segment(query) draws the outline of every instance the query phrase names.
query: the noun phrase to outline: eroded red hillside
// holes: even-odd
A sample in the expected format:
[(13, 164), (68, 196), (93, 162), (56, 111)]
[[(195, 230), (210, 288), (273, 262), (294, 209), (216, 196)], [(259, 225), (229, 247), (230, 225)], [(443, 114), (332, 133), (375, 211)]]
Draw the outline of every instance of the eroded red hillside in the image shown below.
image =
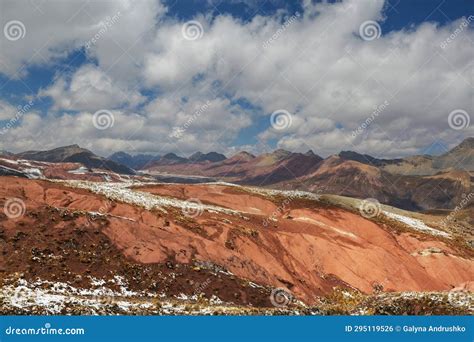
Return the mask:
[[(328, 293), (336, 286), (349, 286), (368, 293), (381, 286), (386, 291), (412, 291), (447, 290), (468, 284), (474, 280), (474, 265), (472, 252), (455, 244), (449, 239), (413, 231), (396, 229), (387, 223), (371, 221), (353, 212), (312, 199), (257, 192), (247, 188), (213, 184), (189, 185), (147, 185), (131, 188), (105, 182), (103, 186), (110, 194), (111, 200), (100, 194), (73, 187), (79, 185), (1, 176), (0, 201), (1, 206), (11, 197), (18, 198), (25, 202), (26, 214), (18, 219), (8, 219), (2, 214), (1, 227), (9, 237), (24, 230), (34, 235), (36, 229), (44, 229), (53, 241), (66, 232), (71, 222), (79, 229), (104, 234), (124, 258), (138, 264), (161, 265), (170, 262), (190, 267), (199, 262), (209, 262), (229, 271), (239, 279), (245, 279), (264, 286), (288, 288), (297, 298), (311, 304), (315, 296)], [(37, 228), (38, 220), (27, 213), (43, 212), (52, 208), (80, 214), (72, 217), (67, 222)], [(204, 205), (196, 215), (185, 215), (181, 207), (191, 198), (200, 200)], [(102, 213), (100, 226), (87, 224), (82, 214)], [(145, 209), (141, 205), (155, 198), (169, 204)], [(4, 273), (15, 272), (13, 264), (3, 261)], [(100, 193), (90, 184), (82, 185)]]

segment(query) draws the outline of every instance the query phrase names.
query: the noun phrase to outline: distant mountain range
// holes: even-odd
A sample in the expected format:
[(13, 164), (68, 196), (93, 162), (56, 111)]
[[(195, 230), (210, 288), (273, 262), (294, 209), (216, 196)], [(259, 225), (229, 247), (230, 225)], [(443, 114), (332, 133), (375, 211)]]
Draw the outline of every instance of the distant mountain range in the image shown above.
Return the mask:
[(225, 155), (214, 152), (210, 152), (206, 154), (205, 154), (201, 152), (196, 152), (188, 158), (190, 161), (195, 162), (218, 162), (227, 159)]
[(457, 170), (440, 171), (437, 175), (407, 175), (390, 173), (379, 167), (350, 160), (345, 160), (338, 156), (333, 156), (323, 161), (313, 172), (307, 175), (272, 185), (274, 187), (282, 189), (292, 189), (307, 190), (315, 192), (328, 193), (360, 198), (375, 198), (381, 202), (401, 208), (410, 210), (443, 209), (453, 208), (462, 201), (464, 195), (470, 193), (472, 188), (471, 173), (467, 171)]
[(130, 175), (135, 174), (135, 171), (128, 166), (120, 164), (109, 159), (98, 156), (86, 149), (82, 148), (77, 145), (71, 145), (44, 151), (28, 151), (12, 155), (17, 158), (22, 159), (40, 161), (55, 163), (60, 163), (71, 162), (80, 163), (89, 168), (93, 168), (102, 169), (122, 174)]
[(5, 150), (0, 150), (0, 156), (9, 156), (13, 154)]
[[(117, 152), (106, 158), (98, 156), (88, 150), (75, 145), (62, 147), (47, 151), (31, 151), (15, 154), (4, 152), (0, 154), (5, 158), (24, 159), (56, 163), (77, 162), (91, 169), (103, 169), (120, 174), (133, 175), (137, 169), (143, 174), (201, 176), (245, 185), (266, 186), (283, 189), (297, 189), (362, 198), (374, 197), (381, 202), (411, 210), (442, 209), (454, 208), (464, 196), (472, 191), (472, 181), (474, 174), (474, 138), (470, 137), (451, 150), (439, 156), (421, 155), (395, 159), (381, 159), (351, 151), (343, 151), (338, 154), (323, 158), (310, 151), (303, 153), (295, 153), (280, 149), (270, 153), (266, 153), (256, 156), (245, 151), (240, 152), (229, 158), (216, 152), (203, 153), (197, 152), (187, 158), (171, 153), (161, 156), (146, 154), (131, 155), (124, 152)], [(5, 168), (3, 172), (12, 174), (12, 170)]]
[(420, 155), (408, 157), (403, 159), (379, 159), (349, 151), (342, 152), (338, 155), (345, 160), (352, 160), (381, 168), (386, 171), (394, 174), (409, 175), (433, 175), (441, 171), (454, 170), (461, 170), (474, 171), (474, 138), (467, 138), (462, 143), (451, 150), (439, 156)]
[[(228, 159), (223, 155), (213, 152), (206, 154), (198, 152), (188, 158), (181, 157), (170, 153), (148, 164), (146, 168), (152, 170), (168, 171), (173, 164), (173, 171), (177, 171), (192, 174), (197, 171), (204, 175), (211, 176), (238, 176), (246, 182), (251, 175), (251, 169), (255, 166), (266, 169), (270, 166), (277, 168), (284, 165), (291, 169), (296, 164), (303, 166), (303, 170), (297, 167), (296, 173), (307, 174), (324, 159), (309, 151), (305, 153), (294, 153), (280, 149), (273, 152), (255, 156), (247, 152), (241, 152)], [(336, 156), (343, 161), (352, 161), (379, 168), (390, 173), (402, 175), (433, 175), (441, 171), (456, 170), (474, 171), (474, 138), (466, 138), (462, 143), (446, 153), (439, 156), (419, 155), (394, 159), (379, 159), (372, 156), (351, 151), (343, 151), (336, 155), (330, 156), (325, 159), (332, 160)], [(232, 170), (226, 170), (225, 165), (234, 165), (237, 161), (240, 166)], [(265, 181), (265, 184), (275, 183), (281, 180), (273, 178)], [(200, 167), (189, 166), (198, 163)], [(296, 174), (289, 178), (295, 178)], [(259, 172), (264, 172), (262, 168)]]
[(277, 183), (284, 180), (293, 179), (308, 173), (323, 159), (310, 151), (306, 153), (294, 153), (280, 149), (270, 153), (266, 153), (259, 156), (255, 156), (247, 152), (240, 152), (230, 158), (217, 154), (207, 154), (195, 161), (191, 158), (187, 159), (171, 154), (166, 155), (161, 159), (149, 165), (146, 170), (171, 173), (206, 176), (222, 178), (241, 183), (256, 185), (267, 185)]
[(152, 172), (213, 177), (245, 185), (270, 186), (274, 188), (307, 190), (315, 192), (331, 193), (360, 198), (373, 197), (384, 203), (412, 210), (441, 209), (453, 208), (462, 200), (465, 195), (471, 192), (474, 167), (474, 138), (468, 138), (455, 148), (439, 156), (422, 155), (395, 159), (380, 159), (350, 151), (345, 151), (324, 159), (310, 151), (303, 154), (280, 150), (256, 156), (246, 152), (241, 152), (230, 158), (214, 162), (197, 162), (174, 155), (169, 155), (148, 165), (147, 171)]
[(210, 152), (205, 154), (201, 152), (196, 152), (188, 158), (180, 157), (173, 153), (169, 153), (161, 157), (157, 155), (145, 154), (131, 155), (121, 151), (113, 154), (107, 158), (113, 161), (125, 165), (136, 170), (145, 169), (155, 164), (162, 165), (167, 165), (189, 163), (214, 162), (225, 160), (225, 156), (216, 152)]
[(141, 169), (147, 166), (147, 164), (160, 159), (160, 157), (155, 155), (147, 154), (143, 154), (131, 155), (127, 153), (121, 151), (113, 154), (108, 157), (111, 161), (127, 166), (132, 169), (137, 170)]

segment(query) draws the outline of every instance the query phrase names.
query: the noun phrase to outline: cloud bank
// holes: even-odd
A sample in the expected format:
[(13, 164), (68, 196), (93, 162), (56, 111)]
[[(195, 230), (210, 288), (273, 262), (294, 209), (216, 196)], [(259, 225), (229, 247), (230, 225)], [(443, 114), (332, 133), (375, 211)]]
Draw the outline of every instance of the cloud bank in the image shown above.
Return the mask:
[[(470, 124), (453, 127), (448, 115), (456, 110), (464, 110), (469, 121), (474, 112), (474, 32), (469, 14), (442, 27), (429, 21), (400, 31), (380, 32), (375, 24), (375, 36), (364, 36), (363, 24), (384, 21), (384, 2), (347, 0), (335, 3), (304, 4), (302, 13), (277, 12), (271, 16), (256, 16), (245, 22), (229, 15), (197, 16), (191, 29), (186, 30), (184, 22), (168, 16), (166, 7), (156, 1), (122, 1), (113, 2), (61, 4), (46, 1), (37, 8), (16, 2), (6, 2), (2, 25), (13, 19), (24, 22), (26, 32), (23, 38), (13, 42), (1, 36), (0, 72), (11, 78), (26, 79), (31, 65), (54, 68), (58, 60), (81, 48), (87, 54), (88, 60), (72, 73), (57, 69), (52, 84), (47, 84), (34, 96), (53, 102), (46, 115), (33, 110), (23, 115), (19, 124), (3, 135), (1, 148), (14, 150), (49, 148), (75, 142), (103, 154), (122, 149), (131, 152), (179, 153), (189, 154), (198, 150), (228, 152), (259, 145), (255, 141), (294, 151), (313, 149), (316, 153), (327, 155), (345, 149), (390, 157), (416, 153), (439, 140), (451, 145), (458, 143), (460, 138), (473, 135), (474, 131)], [(96, 130), (92, 123), (93, 114), (104, 108), (114, 114), (114, 125), (106, 130)], [(291, 115), (291, 126), (276, 130), (270, 123), (271, 114), (282, 109)], [(260, 127), (253, 141), (243, 142), (238, 138), (254, 126)], [(7, 120), (13, 107), (3, 100), (0, 104), (0, 118)]]

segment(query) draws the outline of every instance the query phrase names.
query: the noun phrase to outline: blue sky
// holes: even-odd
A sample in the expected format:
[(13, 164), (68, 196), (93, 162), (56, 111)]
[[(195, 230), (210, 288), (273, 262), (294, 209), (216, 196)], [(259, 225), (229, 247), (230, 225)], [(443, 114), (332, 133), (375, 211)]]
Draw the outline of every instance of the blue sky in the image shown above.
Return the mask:
[[(116, 151), (190, 154), (197, 150), (231, 153), (244, 149), (257, 153), (271, 148), (283, 148), (296, 151), (312, 149), (317, 153), (325, 155), (348, 149), (379, 156), (400, 156), (422, 152), (440, 153), (472, 135), (473, 91), (473, 26), (474, 2), (466, 0), (443, 1), (439, 0), (342, 1), (319, 3), (304, 1), (229, 1), (150, 1), (115, 4), (109, 2), (75, 3), (75, 8), (56, 6), (54, 2), (5, 1), (0, 6), (0, 18), (4, 33), (0, 41), (0, 124), (3, 128), (0, 148), (15, 151), (27, 149), (46, 149), (70, 143), (78, 143), (101, 154), (108, 154)], [(19, 39), (8, 39), (4, 28), (15, 20), (24, 25), (25, 36)], [(367, 22), (376, 22), (380, 31), (377, 38), (361, 39), (360, 27)], [(183, 36), (186, 23), (198, 23), (199, 38)], [(110, 127), (97, 127), (98, 111), (105, 111)], [(14, 120), (19, 107), (29, 102), (35, 103)], [(464, 120), (460, 129), (448, 121), (455, 117)], [(388, 100), (383, 112), (374, 114), (375, 109)], [(278, 127), (271, 117), (280, 118), (285, 127)], [(99, 39), (87, 48), (94, 36)]]

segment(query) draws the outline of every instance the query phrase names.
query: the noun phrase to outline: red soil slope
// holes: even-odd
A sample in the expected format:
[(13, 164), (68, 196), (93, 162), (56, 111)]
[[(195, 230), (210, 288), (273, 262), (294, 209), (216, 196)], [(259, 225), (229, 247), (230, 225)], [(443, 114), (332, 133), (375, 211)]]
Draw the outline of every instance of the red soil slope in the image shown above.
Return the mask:
[[(385, 224), (368, 220), (355, 213), (315, 201), (292, 198), (282, 203), (283, 199), (276, 197), (269, 198), (239, 188), (220, 185), (179, 185), (173, 184), (141, 187), (134, 190), (181, 199), (196, 198), (205, 203), (235, 209), (243, 214), (236, 215), (204, 210), (197, 218), (186, 217), (179, 208), (167, 207), (165, 213), (159, 210), (148, 210), (129, 204), (109, 201), (105, 197), (86, 191), (44, 181), (22, 179), (11, 177), (0, 177), (0, 206), (9, 198), (16, 197), (25, 201), (27, 212), (48, 205), (54, 207), (108, 213), (102, 231), (126, 257), (140, 263), (152, 264), (163, 263), (171, 258), (180, 264), (190, 264), (196, 261), (209, 261), (222, 266), (236, 276), (263, 285), (288, 288), (292, 293), (305, 302), (312, 303), (315, 296), (330, 292), (334, 286), (349, 286), (370, 293), (376, 285), (382, 285), (385, 291), (404, 291), (447, 290), (468, 284), (474, 280), (474, 264), (472, 251), (462, 248), (447, 240), (413, 231), (401, 232)], [(5, 230), (15, 229), (16, 218), (1, 222)], [(277, 218), (264, 226), (263, 221), (273, 216)], [(57, 227), (51, 234), (60, 234), (61, 227)]]

